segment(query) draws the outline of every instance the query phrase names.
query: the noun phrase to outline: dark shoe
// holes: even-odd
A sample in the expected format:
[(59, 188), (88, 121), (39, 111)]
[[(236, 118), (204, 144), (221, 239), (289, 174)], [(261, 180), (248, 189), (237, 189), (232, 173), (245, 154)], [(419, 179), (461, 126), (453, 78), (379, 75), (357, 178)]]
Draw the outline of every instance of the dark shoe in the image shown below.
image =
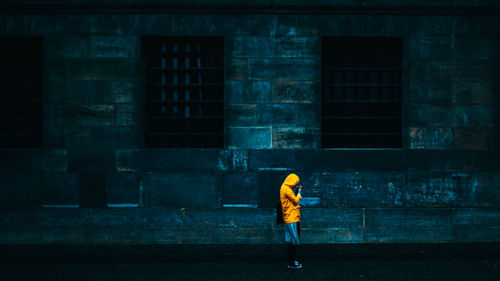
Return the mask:
[(293, 264), (295, 265), (288, 265), (288, 268), (293, 269), (298, 269), (302, 268), (302, 265), (297, 263)]

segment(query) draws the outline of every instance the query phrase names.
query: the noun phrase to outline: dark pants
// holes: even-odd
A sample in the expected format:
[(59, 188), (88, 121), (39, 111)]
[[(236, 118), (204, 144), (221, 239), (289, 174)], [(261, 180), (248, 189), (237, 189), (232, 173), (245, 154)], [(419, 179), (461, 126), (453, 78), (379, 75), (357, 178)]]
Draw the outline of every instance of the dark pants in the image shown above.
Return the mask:
[[(297, 260), (297, 251), (298, 245), (294, 245), (291, 243), (287, 243), (287, 247), (288, 265), (294, 265), (294, 261)], [(298, 222), (297, 225), (297, 233), (300, 239), (300, 222)]]

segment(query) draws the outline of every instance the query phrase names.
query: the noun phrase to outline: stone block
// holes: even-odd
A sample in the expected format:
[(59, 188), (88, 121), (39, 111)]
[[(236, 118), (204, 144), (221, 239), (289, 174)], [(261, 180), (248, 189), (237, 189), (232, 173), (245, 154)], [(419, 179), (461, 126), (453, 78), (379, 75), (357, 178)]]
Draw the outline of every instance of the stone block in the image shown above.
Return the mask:
[(92, 36), (89, 43), (90, 49), (90, 56), (97, 58), (126, 58), (137, 57), (139, 52), (139, 39), (134, 36)]
[(453, 149), (453, 133), (454, 131), (450, 128), (425, 128), (409, 127), (409, 149)]
[(135, 58), (65, 58), (63, 59), (52, 59), (47, 61), (47, 78), (55, 80), (69, 80), (73, 79), (78, 80), (98, 80), (102, 79), (117, 80), (134, 80), (138, 78), (139, 60)]
[(408, 104), (406, 110), (406, 121), (407, 126), (412, 127), (453, 127), (456, 123), (453, 119), (453, 108), (448, 105), (444, 106), (440, 105), (412, 104)]
[(226, 228), (252, 228), (256, 229), (261, 228), (272, 228), (275, 222), (274, 217), (274, 209), (266, 208), (249, 209), (235, 208), (226, 208), (224, 209), (203, 210), (197, 209), (185, 209), (182, 213), (182, 227), (188, 229), (203, 229)]
[(471, 175), (463, 173), (409, 173), (405, 175), (405, 181), (404, 185), (393, 193), (394, 201), (394, 205), (398, 207), (468, 207), (473, 206), (475, 189)]
[(228, 98), (229, 104), (246, 104), (265, 103), (271, 101), (271, 81), (249, 80), (242, 80), (238, 81), (225, 81), (225, 94)]
[(308, 81), (320, 79), (320, 64), (319, 59), (305, 58), (257, 58), (248, 60), (248, 75), (250, 79), (262, 79), (266, 80), (270, 79), (283, 78), (294, 80), (306, 80)]
[(232, 149), (264, 149), (272, 147), (272, 129), (269, 127), (229, 127), (227, 136), (228, 142), (227, 148)]
[(110, 173), (106, 175), (106, 202), (108, 207), (138, 207), (142, 205), (142, 193), (140, 185), (140, 180), (136, 173)]
[(493, 150), (485, 151), (462, 150), (459, 154), (455, 151), (442, 151), (438, 153), (431, 153), (429, 160), (429, 167), (431, 171), (461, 172), (464, 173), (476, 171), (484, 172), (489, 171), (497, 171), (500, 167), (499, 156), (499, 152)]
[(266, 171), (279, 171), (295, 169), (295, 165), (296, 161), (294, 152), (289, 150), (274, 150), (250, 150), (248, 153), (248, 166), (249, 170)]
[(186, 228), (182, 228), (178, 243), (193, 245), (191, 244), (202, 245), (205, 249), (208, 245), (247, 244), (253, 245), (256, 244), (269, 244), (273, 236), (273, 228), (267, 228), (239, 227), (237, 228), (229, 227), (219, 227), (215, 228), (206, 228), (201, 236), (198, 229)]
[(222, 177), (218, 174), (203, 172), (195, 173), (197, 174), (182, 172), (160, 173), (149, 173), (142, 175), (142, 179), (144, 202), (144, 206), (150, 207), (154, 206), (187, 208), (192, 207), (202, 207), (215, 208), (221, 206)]
[(239, 172), (235, 173), (224, 173), (224, 183), (222, 203), (225, 208), (231, 205), (249, 205), (257, 207), (259, 199), (259, 183), (257, 175), (255, 173), (245, 172)]
[(457, 37), (455, 36), (453, 44), (453, 58), (472, 59), (498, 59), (499, 55), (497, 51), (500, 43), (497, 36), (490, 34), (489, 37), (482, 37), (476, 36), (472, 37), (468, 36), (463, 37), (461, 36)]
[(140, 142), (139, 137), (138, 129), (134, 127), (102, 126), (98, 126), (89, 128), (90, 138), (90, 144), (92, 147), (107, 148), (115, 148), (121, 149), (138, 147)]
[(475, 200), (474, 205), (476, 207), (500, 207), (500, 173), (479, 173), (473, 175), (473, 180), (472, 184), (475, 189), (474, 200)]
[(321, 203), (323, 207), (337, 208), (352, 207), (391, 207), (395, 205), (396, 196), (403, 186), (403, 176), (398, 173), (391, 173), (387, 172), (383, 173), (359, 172), (333, 173), (324, 173), (319, 176), (319, 187), (321, 195)]
[(259, 190), (259, 208), (275, 208), (276, 203), (280, 202), (280, 188), (282, 184), (286, 178), (292, 171), (277, 171), (273, 172), (258, 172)]
[(106, 205), (106, 174), (102, 172), (84, 172), (80, 174), (80, 206), (86, 208), (104, 208)]
[(487, 149), (492, 148), (493, 144), (493, 127), (481, 127), (477, 126), (479, 127), (461, 128), (453, 129), (453, 141), (455, 149), (476, 150)]
[(437, 36), (433, 37), (423, 36), (417, 36), (410, 39), (409, 48), (408, 54), (410, 58), (419, 59), (433, 59), (435, 60), (440, 59), (444, 60), (452, 58), (453, 54), (452, 37), (451, 39), (448, 33), (446, 36)]
[(284, 149), (314, 149), (319, 147), (319, 129), (314, 128), (296, 127), (286, 127), (282, 128), (276, 127), (273, 130), (273, 148)]
[(87, 57), (90, 55), (89, 40), (90, 36), (60, 35), (48, 35), (44, 36), (44, 45), (47, 46), (46, 51), (47, 58), (74, 58)]
[(500, 241), (500, 214), (497, 209), (456, 209), (454, 214), (455, 238), (457, 242), (496, 242)]
[(457, 105), (453, 107), (452, 114), (452, 124), (455, 126), (490, 126), (493, 124), (492, 119), (492, 114), (491, 105)]
[[(49, 109), (53, 109), (57, 111), (60, 111), (58, 104), (64, 103), (62, 104), (86, 105), (90, 105), (94, 100), (92, 95), (93, 93), (93, 88), (92, 81), (86, 80), (47, 80), (47, 87), (49, 90), (47, 91), (48, 97), (48, 101), (54, 104), (53, 106), (49, 107)], [(54, 124), (55, 126), (55, 122), (50, 122)]]
[(58, 104), (57, 107), (58, 113), (63, 123), (68, 126), (107, 126), (114, 125), (115, 121), (115, 105), (87, 105), (89, 106), (82, 105), (62, 104)]
[(244, 150), (220, 150), (218, 156), (217, 169), (223, 171), (244, 171), (248, 170), (248, 151)]
[[(87, 127), (76, 127), (66, 126), (62, 128), (62, 141), (63, 147), (68, 148), (88, 148), (92, 147), (93, 143), (91, 129)], [(109, 128), (104, 126), (100, 126), (104, 128)]]
[(428, 163), (422, 163), (422, 158), (426, 160), (424, 152), (421, 159), (419, 155), (408, 155), (402, 151), (392, 150), (295, 150), (297, 169), (303, 171), (337, 172), (344, 171), (369, 171), (373, 172), (378, 171), (401, 171), (410, 168), (424, 169)]
[(235, 37), (227, 39), (227, 52), (233, 57), (246, 57), (244, 58), (253, 57), (268, 57), (273, 55), (273, 42), (271, 37), (256, 37), (240, 36)]
[(143, 149), (141, 153), (143, 160), (143, 167), (144, 171), (177, 171), (181, 172), (192, 171), (215, 171), (217, 168), (218, 150), (214, 149)]
[(321, 126), (321, 107), (319, 103), (313, 104), (297, 104), (295, 109), (296, 113), (296, 124), (300, 126), (300, 125), (319, 129)]
[(293, 104), (259, 104), (258, 107), (258, 123), (268, 125), (292, 125), (297, 123), (297, 117), (296, 108), (297, 106)]
[(453, 209), (445, 208), (416, 208), (406, 209), (391, 208), (387, 209), (365, 209), (365, 241), (368, 242), (431, 242), (438, 243), (454, 241), (453, 222)]
[(135, 172), (143, 170), (143, 165), (142, 150), (138, 149), (120, 149), (116, 151), (116, 172)]
[(117, 112), (115, 115), (115, 121), (114, 125), (119, 126), (133, 126), (131, 127), (137, 126), (136, 115), (134, 112)]
[(71, 171), (94, 172), (115, 171), (115, 151), (112, 149), (72, 149), (68, 151), (69, 161), (69, 165), (68, 170)]
[(320, 91), (318, 82), (310, 81), (298, 81), (286, 79), (279, 79), (273, 80), (272, 89), (272, 98), (273, 102), (278, 103), (313, 103), (319, 101), (319, 97)]
[(494, 91), (497, 87), (496, 82), (492, 81), (469, 81), (466, 80), (462, 81), (453, 81), (451, 89), (452, 101), (456, 104), (482, 104), (491, 103)]
[(254, 126), (258, 125), (258, 112), (256, 104), (228, 104), (228, 110), (227, 123), (231, 126)]
[(41, 204), (43, 194), (41, 186), (41, 177), (40, 173), (17, 173), (14, 172), (10, 173), (4, 173), (0, 174), (0, 208), (29, 208), (37, 207)]
[(230, 62), (225, 63), (226, 67), (225, 68), (225, 79), (228, 80), (246, 80), (248, 76), (249, 68), (248, 63), (248, 59), (246, 58), (238, 58), (236, 59), (232, 59), (228, 61)]
[(409, 85), (408, 98), (408, 102), (418, 104), (426, 104), (443, 105), (443, 106), (451, 104), (453, 99), (452, 94), (452, 87), (450, 81), (441, 81), (433, 83), (412, 83), (410, 80)]
[(80, 202), (80, 179), (78, 174), (74, 173), (45, 173), (41, 175), (41, 186), (43, 193), (41, 203), (44, 206), (60, 206), (77, 207)]
[(307, 37), (285, 36), (280, 37), (274, 37), (274, 56), (279, 57), (295, 57), (299, 58), (310, 57), (316, 57), (320, 52), (320, 38), (316, 36), (314, 37)]
[(301, 209), (301, 242), (305, 244), (332, 243), (356, 243), (363, 242), (363, 219), (364, 215), (362, 209), (334, 209), (316, 208), (314, 209), (306, 208)]

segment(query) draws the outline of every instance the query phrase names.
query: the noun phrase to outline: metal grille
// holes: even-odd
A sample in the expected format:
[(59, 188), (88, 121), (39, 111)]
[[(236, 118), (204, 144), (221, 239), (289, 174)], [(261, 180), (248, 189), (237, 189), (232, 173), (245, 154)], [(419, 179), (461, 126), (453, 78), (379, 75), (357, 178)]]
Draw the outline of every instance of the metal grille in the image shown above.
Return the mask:
[(42, 147), (43, 143), (43, 54), (43, 39), (40, 37), (0, 37), (0, 148), (35, 148)]
[(326, 148), (398, 148), (402, 146), (401, 90), (402, 86), (402, 38), (372, 37), (325, 37), (322, 41), (322, 145)]
[(224, 143), (224, 41), (223, 37), (151, 37), (142, 37), (143, 56), (145, 64), (145, 78), (146, 82), (145, 99), (145, 147), (223, 147)]

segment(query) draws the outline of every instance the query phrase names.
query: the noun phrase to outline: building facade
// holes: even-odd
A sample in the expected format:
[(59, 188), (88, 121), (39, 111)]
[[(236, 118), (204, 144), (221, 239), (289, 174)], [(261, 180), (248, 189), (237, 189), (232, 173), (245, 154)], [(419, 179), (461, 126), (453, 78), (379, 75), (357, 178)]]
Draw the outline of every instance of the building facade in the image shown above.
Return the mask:
[(1, 6), (0, 29), (2, 48), (1, 114), (3, 121), (0, 181), (0, 244), (267, 244), (282, 243), (282, 227), (275, 225), (274, 203), (278, 202), (279, 186), (289, 172), (298, 173), (303, 187), (303, 243), (500, 242), (500, 179), (499, 150), (500, 4), (484, 1), (363, 1), (210, 1), (152, 1), (25, 1)]

